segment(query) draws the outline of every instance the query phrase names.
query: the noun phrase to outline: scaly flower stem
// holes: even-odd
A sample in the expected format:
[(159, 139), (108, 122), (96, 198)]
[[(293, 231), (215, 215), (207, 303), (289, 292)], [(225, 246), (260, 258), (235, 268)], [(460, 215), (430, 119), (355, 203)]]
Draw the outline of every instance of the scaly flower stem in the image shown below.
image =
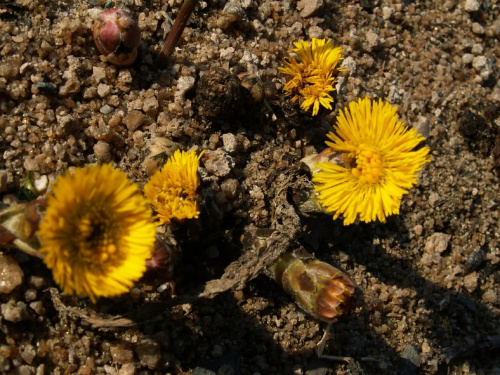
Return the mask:
[(175, 21), (156, 60), (156, 65), (160, 68), (165, 68), (169, 59), (172, 54), (177, 43), (188, 21), (190, 16), (194, 9), (198, 1), (196, 0), (185, 0)]
[(40, 252), (32, 247), (28, 244), (18, 239), (16, 239), (12, 242), (14, 246), (15, 246), (20, 250), (31, 256), (33, 256), (43, 260), (45, 257), (45, 255), (40, 253)]

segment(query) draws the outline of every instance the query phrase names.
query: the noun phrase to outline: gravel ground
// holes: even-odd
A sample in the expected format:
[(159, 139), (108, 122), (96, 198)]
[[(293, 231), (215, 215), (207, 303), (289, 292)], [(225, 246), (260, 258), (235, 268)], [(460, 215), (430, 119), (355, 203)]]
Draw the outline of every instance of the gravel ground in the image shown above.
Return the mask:
[[(124, 0), (115, 3), (138, 17), (142, 38), (138, 63), (129, 68), (116, 68), (99, 57), (90, 29), (103, 4), (93, 0), (58, 1), (4, 0), (0, 5), (0, 186), (4, 206), (23, 198), (22, 188), (28, 172), (41, 194), (63, 169), (93, 163), (112, 162), (142, 186), (154, 169), (151, 155), (194, 147), (206, 150), (201, 162), (203, 202), (200, 220), (175, 227), (175, 237), (182, 252), (171, 281), (149, 273), (128, 295), (92, 304), (86, 299), (60, 295), (44, 263), (13, 249), (1, 249), (0, 372), (16, 374), (383, 374), (500, 374), (499, 274), (500, 256), (499, 192), (500, 25), (498, 0), (407, 0), (201, 1), (183, 34), (168, 69), (156, 70), (153, 61), (183, 2), (179, 0)], [(321, 149), (339, 108), (364, 95), (383, 98), (399, 106), (399, 116), (426, 136), (433, 160), (422, 170), (418, 184), (402, 199), (401, 214), (390, 218), (386, 224), (362, 224), (346, 227), (326, 216), (301, 219), (301, 244), (320, 259), (345, 269), (360, 286), (355, 309), (332, 327), (335, 335), (328, 343), (324, 354), (354, 358), (349, 364), (317, 358), (314, 350), (326, 326), (304, 314), (274, 281), (261, 274), (241, 290), (228, 291), (212, 298), (171, 305), (172, 298), (221, 276), (225, 267), (241, 254), (240, 236), (248, 227), (269, 228), (272, 223), (269, 183), (282, 169), (299, 165), (301, 158)], [(314, 118), (299, 111), (283, 97), (284, 77), (276, 70), (295, 40), (327, 37), (344, 49), (343, 66), (350, 70), (340, 75), (333, 112), (322, 111)], [(219, 105), (213, 101), (226, 95), (234, 83), (238, 93)], [(248, 90), (240, 89), (237, 75)]]

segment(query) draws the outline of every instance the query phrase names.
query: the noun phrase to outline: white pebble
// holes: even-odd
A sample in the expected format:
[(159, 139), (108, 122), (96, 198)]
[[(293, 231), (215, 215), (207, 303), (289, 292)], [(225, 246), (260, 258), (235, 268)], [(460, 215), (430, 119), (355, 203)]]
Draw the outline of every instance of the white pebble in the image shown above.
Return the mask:
[(480, 5), (478, 1), (476, 0), (466, 0), (464, 6), (464, 10), (468, 12), (474, 12), (479, 10)]
[(38, 178), (34, 180), (34, 186), (36, 191), (41, 194), (45, 192), (47, 190), (49, 182), (48, 177), (45, 175), (43, 175)]
[(23, 275), (22, 270), (16, 261), (12, 257), (4, 255), (0, 255), (0, 293), (9, 293), (22, 283)]

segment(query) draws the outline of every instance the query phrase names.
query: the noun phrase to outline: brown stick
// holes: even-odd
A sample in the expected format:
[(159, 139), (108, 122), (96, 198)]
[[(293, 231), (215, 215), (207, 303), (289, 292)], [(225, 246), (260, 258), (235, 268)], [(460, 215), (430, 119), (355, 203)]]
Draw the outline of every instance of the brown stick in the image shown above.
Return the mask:
[(172, 54), (177, 43), (188, 21), (190, 16), (194, 9), (198, 1), (199, 0), (185, 0), (182, 6), (178, 15), (175, 20), (162, 48), (156, 60), (156, 65), (160, 68), (165, 68), (169, 59)]

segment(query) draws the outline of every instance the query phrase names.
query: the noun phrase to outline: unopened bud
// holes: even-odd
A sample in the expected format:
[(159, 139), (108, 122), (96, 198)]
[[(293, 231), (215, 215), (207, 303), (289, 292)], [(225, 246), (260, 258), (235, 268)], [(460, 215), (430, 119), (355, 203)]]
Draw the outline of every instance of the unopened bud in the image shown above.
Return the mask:
[(300, 260), (296, 255), (289, 253), (285, 253), (274, 264), (271, 269), (277, 282), (280, 283), (286, 292), (292, 295), (296, 303), (305, 311), (314, 317), (330, 323), (334, 322), (343, 314), (349, 311), (351, 307), (351, 301), (356, 288), (354, 281), (344, 272), (334, 267), (329, 264), (316, 259), (311, 256)]
[(93, 28), (93, 34), (94, 40), (99, 51), (105, 56), (107, 61), (118, 66), (125, 66), (133, 64), (137, 57), (140, 38), (140, 32), (137, 21), (128, 13), (119, 9), (108, 9), (99, 14)]

